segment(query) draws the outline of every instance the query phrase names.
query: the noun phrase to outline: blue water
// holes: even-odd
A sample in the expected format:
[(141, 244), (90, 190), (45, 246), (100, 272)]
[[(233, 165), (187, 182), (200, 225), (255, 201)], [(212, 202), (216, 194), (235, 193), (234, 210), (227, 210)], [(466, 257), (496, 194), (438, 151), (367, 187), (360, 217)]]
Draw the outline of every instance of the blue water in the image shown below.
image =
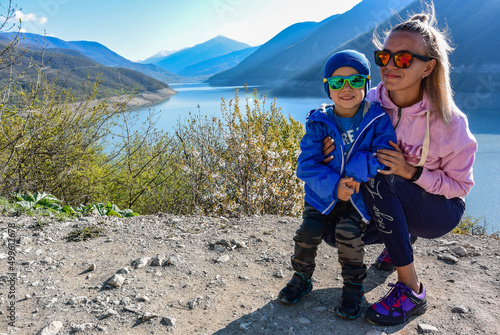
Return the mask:
[[(478, 150), (474, 167), (474, 173), (475, 185), (470, 193), (466, 198), (466, 214), (480, 219), (481, 223), (487, 222), (488, 232), (500, 231), (500, 110), (476, 110), (474, 111), (464, 111), (468, 116), (471, 130), (478, 142)], [(212, 116), (221, 116), (220, 106), (222, 97), (227, 101), (234, 98), (235, 87), (211, 87), (201, 83), (172, 85), (173, 89), (180, 92), (168, 100), (158, 103), (153, 108), (160, 115), (155, 127), (170, 132), (178, 122), (185, 122), (189, 112)], [(299, 98), (279, 97), (276, 106), (281, 107), (283, 115), (289, 115), (296, 120), (303, 122), (308, 111), (319, 106), (325, 102), (329, 102), (328, 98)], [(246, 97), (251, 98), (254, 87), (249, 87), (245, 96), (243, 88), (239, 87), (240, 102)], [(257, 87), (259, 96), (270, 93), (265, 87)], [(145, 106), (137, 110), (145, 116), (148, 110)], [(268, 101), (273, 100), (268, 95)]]

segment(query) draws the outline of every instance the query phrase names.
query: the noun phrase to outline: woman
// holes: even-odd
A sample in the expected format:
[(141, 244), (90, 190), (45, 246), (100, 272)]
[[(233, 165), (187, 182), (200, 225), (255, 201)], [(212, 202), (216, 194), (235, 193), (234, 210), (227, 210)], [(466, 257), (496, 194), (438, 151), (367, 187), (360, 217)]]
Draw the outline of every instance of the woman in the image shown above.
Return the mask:
[[(395, 150), (378, 150), (377, 159), (389, 168), (378, 173), (374, 180), (365, 184), (362, 190), (364, 199), (386, 249), (387, 255), (396, 268), (398, 279), (397, 284), (389, 284), (392, 288), (388, 294), (368, 309), (366, 316), (370, 322), (383, 325), (394, 325), (404, 323), (410, 315), (424, 313), (427, 307), (425, 287), (418, 278), (414, 264), (410, 235), (426, 238), (435, 238), (445, 235), (458, 225), (465, 210), (464, 196), (468, 194), (473, 184), (472, 167), (477, 146), (476, 140), (469, 131), (467, 117), (454, 105), (450, 83), (448, 55), (451, 49), (443, 33), (435, 27), (434, 9), (431, 5), (429, 13), (416, 15), (392, 28), (386, 38), (381, 50), (375, 52), (375, 63), (380, 66), (381, 83), (368, 93), (367, 99), (379, 102), (389, 115), (396, 132), (398, 143), (389, 142)], [(325, 155), (331, 152), (325, 143)]]

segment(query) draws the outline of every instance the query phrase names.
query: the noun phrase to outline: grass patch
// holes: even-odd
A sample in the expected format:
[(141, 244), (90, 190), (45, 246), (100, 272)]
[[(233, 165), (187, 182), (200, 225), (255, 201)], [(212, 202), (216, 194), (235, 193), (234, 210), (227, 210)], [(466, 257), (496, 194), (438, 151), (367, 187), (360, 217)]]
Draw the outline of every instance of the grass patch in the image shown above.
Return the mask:
[(69, 241), (77, 242), (82, 241), (84, 241), (102, 236), (105, 229), (96, 225), (91, 226), (76, 230), (68, 234), (67, 239)]
[(477, 235), (487, 235), (498, 239), (500, 235), (500, 231), (495, 231), (489, 234), (488, 232), (490, 228), (484, 217), (476, 218), (468, 215), (464, 215), (461, 221), (458, 226), (454, 229), (452, 231), (453, 234), (466, 235), (464, 234)]

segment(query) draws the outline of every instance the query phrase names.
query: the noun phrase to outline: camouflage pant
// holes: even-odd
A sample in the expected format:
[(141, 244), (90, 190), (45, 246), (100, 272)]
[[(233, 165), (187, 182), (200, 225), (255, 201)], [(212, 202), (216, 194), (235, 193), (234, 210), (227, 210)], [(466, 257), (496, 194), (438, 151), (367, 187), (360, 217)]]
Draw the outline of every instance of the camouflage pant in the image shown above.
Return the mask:
[(365, 226), (359, 214), (354, 208), (350, 202), (339, 201), (328, 215), (324, 215), (306, 202), (304, 207), (303, 216), (303, 221), (294, 238), (295, 244), (294, 254), (291, 259), (293, 269), (297, 272), (307, 275), (312, 275), (315, 269), (315, 258), (317, 254), (318, 245), (322, 242), (325, 236), (332, 234), (335, 236), (335, 244), (338, 250), (338, 259), (342, 269), (342, 276), (345, 281), (357, 283), (362, 283), (366, 275), (367, 268), (364, 262), (364, 243), (361, 238)]

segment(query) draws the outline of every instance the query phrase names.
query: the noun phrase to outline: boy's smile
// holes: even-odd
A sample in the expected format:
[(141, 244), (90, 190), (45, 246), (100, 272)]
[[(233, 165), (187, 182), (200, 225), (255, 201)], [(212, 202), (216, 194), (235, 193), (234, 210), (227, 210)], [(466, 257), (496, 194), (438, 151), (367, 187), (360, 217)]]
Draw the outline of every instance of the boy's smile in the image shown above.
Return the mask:
[[(355, 115), (358, 110), (361, 103), (365, 97), (365, 87), (358, 89), (353, 89), (350, 84), (351, 83), (346, 82), (343, 87), (339, 90), (333, 90), (329, 87), (329, 94), (335, 105), (335, 114), (341, 117), (351, 117)], [(357, 70), (351, 67), (341, 67), (333, 72), (331, 76), (348, 76), (360, 73)]]

